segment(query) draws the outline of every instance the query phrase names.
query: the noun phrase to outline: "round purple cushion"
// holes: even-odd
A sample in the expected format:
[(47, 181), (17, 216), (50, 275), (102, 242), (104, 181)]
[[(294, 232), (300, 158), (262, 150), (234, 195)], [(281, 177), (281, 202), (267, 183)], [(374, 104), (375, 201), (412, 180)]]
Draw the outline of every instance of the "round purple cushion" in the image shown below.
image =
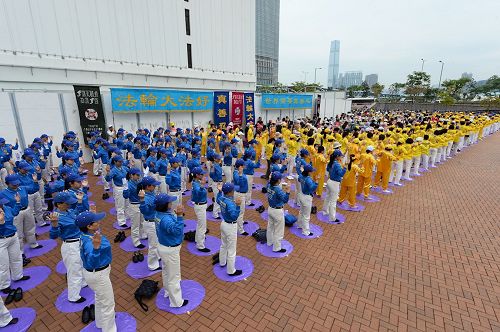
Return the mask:
[(41, 235), (46, 233), (50, 231), (51, 228), (50, 223), (49, 225), (41, 227), (37, 225), (36, 227), (36, 231), (34, 232), (38, 235)]
[(220, 279), (224, 281), (231, 282), (235, 282), (243, 280), (249, 277), (253, 273), (254, 267), (252, 261), (248, 258), (241, 256), (236, 256), (235, 268), (242, 270), (242, 274), (237, 276), (229, 276), (227, 273), (227, 267), (222, 267), (218, 264), (214, 265), (213, 270), (214, 274)]
[[(115, 319), (116, 324), (117, 328), (117, 331), (124, 332), (135, 332), (137, 328), (136, 325), (137, 325), (136, 320), (133, 316), (127, 313), (123, 312), (116, 312)], [(95, 320), (88, 325), (80, 331), (83, 332), (100, 332), (103, 331), (95, 326)]]
[(357, 203), (355, 207), (350, 207), (350, 206), (345, 200), (343, 203), (339, 204), (337, 204), (337, 207), (344, 210), (348, 211), (357, 212), (363, 211), (365, 208), (365, 207)]
[(33, 308), (23, 307), (21, 308), (17, 308), (10, 310), (10, 312), (13, 318), (18, 318), (18, 322), (16, 324), (7, 326), (0, 329), (0, 331), (5, 332), (24, 332), (28, 331), (30, 327), (33, 323), (36, 317), (36, 312)]
[(159, 309), (177, 315), (183, 314), (193, 310), (200, 305), (203, 300), (205, 296), (205, 290), (203, 286), (199, 283), (195, 281), (191, 280), (181, 280), (181, 287), (183, 299), (187, 299), (189, 302), (185, 307), (176, 308), (170, 307), (170, 302), (168, 297), (164, 297), (165, 291), (162, 287), (156, 298), (156, 304)]
[(262, 201), (257, 199), (252, 199), (251, 202), (252, 203), (255, 205), (253, 206), (246, 205), (246, 209), (250, 209), (254, 210), (263, 205)]
[[(251, 235), (252, 234), (258, 229), (261, 227), (256, 223), (251, 221), (247, 221), (247, 224), (244, 224), (243, 227), (246, 232)], [(239, 234), (238, 234), (238, 236), (244, 236)]]
[(259, 177), (260, 178), (263, 174), (264, 176), (264, 173), (259, 171), (255, 171), (257, 172), (254, 172), (254, 177)]
[(293, 226), (289, 228), (292, 234), (304, 239), (314, 239), (320, 237), (323, 233), (323, 232), (322, 228), (318, 225), (313, 224), (311, 223), (309, 224), (310, 228), (310, 232), (314, 234), (311, 236), (309, 236), (302, 234), (302, 230), (297, 227), (297, 223), (293, 223), (295, 224)]
[(336, 212), (336, 218), (337, 220), (338, 218), (339, 222), (331, 221), (328, 214), (327, 214), (322, 211), (321, 211), (316, 214), (316, 218), (320, 221), (329, 224), (341, 224), (345, 222), (346, 218), (343, 214), (341, 214), (338, 212)]
[[(10, 288), (16, 288), (21, 287), (23, 290), (25, 292), (36, 287), (45, 281), (49, 276), (51, 272), (50, 268), (46, 266), (36, 266), (32, 267), (24, 268), (23, 275), (30, 276), (30, 279), (23, 281), (12, 281)], [(1, 296), (8, 296), (2, 293)]]
[(295, 209), (300, 209), (300, 208), (297, 204), (296, 200), (292, 199), (289, 199), (288, 204), (291, 207)]
[(205, 239), (205, 247), (211, 250), (209, 251), (211, 252), (204, 253), (206, 252), (201, 252), (197, 250), (195, 242), (188, 242), (187, 247), (188, 251), (193, 254), (199, 256), (210, 256), (215, 254), (219, 252), (221, 243), (220, 239), (214, 236), (207, 235)]
[[(144, 260), (141, 262), (135, 263), (131, 262), (127, 265), (126, 269), (126, 273), (131, 277), (135, 279), (140, 279), (152, 276), (153, 275), (161, 272), (161, 270), (157, 270), (153, 271), (149, 270), (147, 261), (149, 256), (145, 255), (144, 256)], [(161, 267), (161, 263), (160, 261), (160, 265)]]
[(89, 198), (93, 196), (93, 193), (89, 191), (88, 193), (87, 191), (87, 197)]
[[(377, 196), (370, 194), (368, 195), (368, 199), (365, 199), (364, 195), (362, 193), (361, 195), (357, 195), (356, 198), (360, 201), (373, 203), (378, 202), (380, 202), (381, 199)], [(381, 188), (379, 187), (377, 187), (372, 189), (375, 192), (381, 192)]]
[[(120, 248), (125, 251), (130, 252), (141, 250), (141, 249), (135, 247), (133, 244), (131, 237), (129, 235), (124, 241), (120, 243)], [(140, 240), (141, 243), (145, 245), (146, 248), (144, 249), (148, 248), (148, 241), (146, 240)]]
[[(24, 252), (27, 258), (31, 258), (40, 256), (45, 254), (49, 252), (54, 249), (57, 245), (57, 241), (50, 239), (46, 240), (37, 240), (38, 244), (42, 245), (43, 247), (39, 249), (31, 249), (29, 245), (27, 243), (24, 247)], [(46, 227), (50, 229), (50, 225)]]
[(58, 297), (55, 304), (56, 308), (61, 312), (65, 313), (78, 312), (83, 311), (84, 307), (94, 303), (95, 297), (94, 293), (90, 287), (86, 287), (81, 289), (80, 296), (84, 297), (87, 301), (80, 303), (72, 303), (68, 301), (68, 289), (65, 289)]
[(256, 246), (257, 251), (263, 255), (264, 256), (272, 258), (280, 258), (288, 256), (293, 250), (293, 245), (289, 242), (285, 240), (282, 240), (282, 248), (286, 249), (286, 252), (282, 253), (274, 252), (272, 250), (272, 246), (267, 246), (267, 243), (261, 244), (259, 241)]
[(184, 221), (185, 226), (184, 229), (184, 233), (186, 233), (190, 231), (196, 231), (197, 226), (197, 222), (196, 220), (186, 219)]
[(57, 263), (56, 268), (56, 272), (60, 274), (67, 274), (67, 270), (64, 264), (63, 260), (61, 260)]
[[(378, 188), (374, 188), (373, 191), (381, 194), (388, 195), (393, 193), (393, 190), (389, 188), (386, 190), (389, 192), (384, 192), (382, 188), (380, 187), (376, 187)], [(376, 196), (373, 197), (377, 197), (380, 201), (380, 198)]]
[[(207, 211), (206, 217), (207, 215), (207, 220), (215, 222), (221, 222), (222, 220), (223, 219), (219, 219), (219, 220), (214, 218), (213, 213), (209, 211)], [(223, 218), (222, 217), (221, 214), (219, 212), (219, 217)]]
[[(119, 230), (124, 230), (128, 228), (121, 228), (123, 227), (119, 226), (118, 221), (117, 221), (113, 223), (113, 228)], [(127, 227), (131, 227), (131, 221), (130, 219), (126, 219), (126, 223)]]

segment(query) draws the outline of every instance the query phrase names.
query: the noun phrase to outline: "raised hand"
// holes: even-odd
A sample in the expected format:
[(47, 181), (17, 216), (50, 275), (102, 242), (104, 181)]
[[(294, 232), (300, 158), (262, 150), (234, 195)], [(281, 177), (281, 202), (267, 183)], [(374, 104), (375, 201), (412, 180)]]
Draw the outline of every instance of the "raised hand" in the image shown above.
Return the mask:
[(140, 190), (138, 193), (138, 197), (141, 199), (144, 199), (145, 195), (145, 191), (144, 190)]
[(88, 187), (88, 181), (87, 180), (83, 180), (82, 182), (82, 186), (84, 187)]
[(178, 205), (175, 210), (175, 212), (179, 217), (179, 215), (183, 215), (184, 211), (184, 209), (182, 205)]
[(92, 241), (94, 249), (99, 249), (101, 245), (102, 240), (102, 236), (99, 231), (96, 231), (96, 232), (92, 238)]
[(21, 197), (19, 193), (16, 193), (15, 197), (16, 203), (20, 203), (21, 199)]
[(76, 192), (76, 197), (79, 203), (81, 203), (83, 199), (84, 195), (84, 193), (82, 192), (78, 192), (77, 194)]
[(51, 224), (53, 227), (57, 227), (58, 225), (59, 214), (56, 212), (49, 214), (49, 218), (51, 222)]

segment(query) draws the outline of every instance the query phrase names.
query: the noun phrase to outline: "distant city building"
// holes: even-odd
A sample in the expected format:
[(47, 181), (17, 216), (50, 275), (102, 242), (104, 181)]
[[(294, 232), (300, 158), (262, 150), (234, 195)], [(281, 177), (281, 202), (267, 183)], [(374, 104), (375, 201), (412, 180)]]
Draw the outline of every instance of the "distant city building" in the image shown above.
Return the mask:
[(256, 0), (255, 4), (256, 12), (256, 63), (257, 85), (276, 85), (278, 81), (279, 42), (279, 34), (280, 0)]
[(377, 83), (378, 83), (378, 74), (370, 74), (365, 76), (365, 80), (370, 87)]
[(328, 76), (328, 81), (327, 88), (340, 88), (339, 79), (339, 62), (340, 44), (340, 40), (335, 40), (331, 42), (329, 59)]
[(461, 78), (464, 78), (473, 79), (473, 74), (471, 73), (464, 72), (463, 74), (462, 72)]
[(344, 73), (339, 75), (339, 87), (347, 88), (351, 86), (360, 85), (362, 84), (363, 80), (363, 75), (361, 71), (348, 71)]

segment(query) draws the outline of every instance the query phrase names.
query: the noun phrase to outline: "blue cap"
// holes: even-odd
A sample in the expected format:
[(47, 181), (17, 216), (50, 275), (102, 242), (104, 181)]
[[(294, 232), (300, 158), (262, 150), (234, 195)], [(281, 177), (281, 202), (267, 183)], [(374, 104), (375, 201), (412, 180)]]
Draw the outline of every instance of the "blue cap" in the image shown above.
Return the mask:
[(284, 140), (282, 139), (277, 139), (276, 142), (277, 145), (284, 143)]
[(71, 154), (67, 153), (65, 153), (62, 157), (62, 159), (67, 160), (73, 159), (73, 156)]
[(62, 192), (57, 193), (57, 194), (54, 198), (54, 203), (66, 203), (70, 205), (77, 203), (77, 198), (68, 192), (64, 191)]
[(248, 144), (257, 144), (257, 141), (254, 139), (253, 139), (249, 141)]
[(91, 225), (91, 224), (103, 219), (104, 218), (106, 214), (103, 212), (99, 213), (95, 213), (88, 211), (86, 211), (81, 213), (76, 217), (75, 222), (76, 226), (80, 228), (82, 228)]
[(78, 174), (72, 173), (65, 179), (69, 182), (80, 182), (84, 180), (84, 177), (83, 177)]
[(5, 182), (6, 184), (19, 185), (21, 184), (20, 178), (18, 174), (10, 174), (5, 178)]
[(222, 192), (225, 194), (227, 194), (235, 190), (238, 190), (239, 188), (239, 186), (235, 186), (235, 185), (229, 182), (227, 182), (223, 184), (222, 188)]
[(17, 165), (17, 167), (18, 169), (27, 170), (31, 169), (31, 167), (28, 162), (24, 161), (26, 160), (21, 160)]
[(333, 156), (335, 158), (337, 158), (343, 156), (342, 152), (340, 150), (336, 149), (335, 151), (334, 149)]
[(244, 166), (244, 162), (245, 164), (244, 160), (240, 159), (237, 159), (235, 163), (235, 168), (237, 168), (241, 166)]
[(44, 138), (48, 138), (48, 135), (47, 134), (43, 134), (39, 137), (43, 139)]
[(271, 177), (271, 181), (274, 181), (272, 182), (282, 179), (282, 174), (280, 172), (274, 171), (276, 172), (272, 172)]
[(155, 198), (155, 202), (156, 208), (166, 205), (166, 204), (174, 201), (178, 199), (177, 198), (176, 196), (172, 196), (165, 193), (160, 193), (162, 194), (158, 194)]
[(167, 154), (168, 152), (167, 153), (167, 149), (163, 148), (160, 148), (159, 151), (160, 154)]
[(194, 175), (201, 175), (205, 174), (205, 171), (200, 167), (197, 167), (193, 168), (193, 169), (191, 173)]
[(160, 185), (161, 183), (155, 180), (153, 177), (147, 176), (148, 177), (144, 177), (141, 183), (142, 183), (143, 186), (147, 186), (151, 185), (156, 186)]
[(123, 157), (119, 155), (115, 156), (112, 158), (112, 161), (116, 163), (117, 162), (123, 162)]
[(35, 156), (35, 152), (32, 149), (28, 148), (24, 150), (24, 155), (27, 156), (33, 157)]
[(231, 144), (233, 144), (238, 142), (240, 141), (236, 138), (232, 138), (234, 139), (231, 139)]
[(170, 143), (172, 140), (170, 136), (167, 136), (164, 138), (166, 140), (164, 141)]
[(128, 173), (131, 175), (137, 174), (141, 174), (141, 170), (137, 168), (131, 168)]
[(271, 157), (271, 161), (274, 162), (275, 162), (281, 159), (281, 157), (277, 154), (273, 154)]
[(304, 171), (309, 172), (313, 172), (315, 170), (311, 164), (306, 164), (303, 169)]
[(179, 163), (181, 162), (180, 158), (176, 157), (174, 157), (170, 159), (170, 162), (171, 164), (175, 163)]
[(133, 138), (134, 137), (132, 133), (128, 133), (128, 135), (127, 133), (125, 137), (128, 139), (129, 138)]
[(220, 160), (221, 159), (221, 155), (217, 153), (213, 155), (214, 160)]
[(305, 149), (301, 149), (300, 152), (301, 155), (309, 155), (309, 151)]

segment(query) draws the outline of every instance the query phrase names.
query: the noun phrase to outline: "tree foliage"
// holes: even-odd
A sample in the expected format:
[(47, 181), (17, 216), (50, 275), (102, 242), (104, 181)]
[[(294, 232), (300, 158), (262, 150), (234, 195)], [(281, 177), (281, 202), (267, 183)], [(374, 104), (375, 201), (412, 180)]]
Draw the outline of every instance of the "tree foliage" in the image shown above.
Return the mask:
[(379, 98), (380, 95), (384, 89), (384, 85), (378, 84), (380, 83), (376, 83), (371, 86), (371, 91), (373, 94), (375, 98)]

